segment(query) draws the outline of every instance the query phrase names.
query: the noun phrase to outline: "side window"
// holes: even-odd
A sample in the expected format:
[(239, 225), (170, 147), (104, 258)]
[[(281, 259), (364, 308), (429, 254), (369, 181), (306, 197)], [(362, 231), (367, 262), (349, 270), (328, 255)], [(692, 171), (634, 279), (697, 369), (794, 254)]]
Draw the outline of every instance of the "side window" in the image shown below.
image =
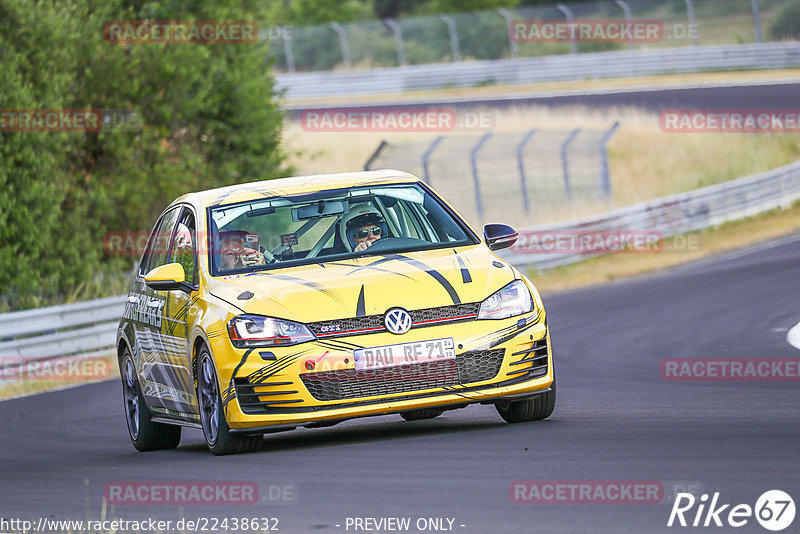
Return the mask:
[(157, 221), (148, 239), (146, 247), (139, 266), (139, 274), (144, 275), (148, 272), (147, 267), (153, 252), (158, 231), (163, 221), (163, 215)]
[(170, 262), (180, 263), (184, 269), (186, 278), (186, 282), (192, 285), (197, 285), (198, 278), (197, 267), (197, 256), (196, 229), (194, 216), (191, 210), (184, 208), (178, 223), (171, 249), (171, 255)]
[(167, 263), (169, 253), (170, 239), (178, 216), (181, 210), (181, 207), (175, 207), (167, 212), (162, 218), (160, 224), (157, 224), (156, 228), (150, 238), (147, 251), (140, 267), (140, 273), (145, 274), (156, 267), (163, 265)]

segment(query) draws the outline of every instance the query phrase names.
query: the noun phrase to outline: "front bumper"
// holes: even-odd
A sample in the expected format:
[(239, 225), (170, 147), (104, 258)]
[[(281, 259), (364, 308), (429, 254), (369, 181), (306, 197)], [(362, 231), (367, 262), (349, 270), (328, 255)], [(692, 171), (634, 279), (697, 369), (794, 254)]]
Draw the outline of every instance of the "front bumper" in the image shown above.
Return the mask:
[[(312, 342), (280, 349), (234, 349), (228, 340), (218, 338), (211, 347), (217, 361), (228, 424), (234, 432), (266, 432), (303, 425), (333, 423), (346, 419), (428, 408), (456, 408), (475, 403), (490, 403), (526, 397), (546, 392), (554, 381), (551, 345), (544, 312), (538, 314), (534, 313), (502, 320), (482, 321), (476, 320), (415, 330), (401, 336), (382, 333)], [(421, 341), (452, 336), (456, 347), (456, 359), (370, 371), (355, 371), (353, 353), (354, 348), (380, 346), (400, 342)], [(314, 362), (314, 370), (308, 369), (309, 361)]]

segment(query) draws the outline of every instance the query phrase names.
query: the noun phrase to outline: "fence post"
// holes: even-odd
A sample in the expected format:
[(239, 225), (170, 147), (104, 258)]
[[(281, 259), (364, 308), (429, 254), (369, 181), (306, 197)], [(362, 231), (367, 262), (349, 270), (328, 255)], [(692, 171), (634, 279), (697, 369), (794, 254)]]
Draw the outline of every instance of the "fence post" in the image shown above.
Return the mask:
[(513, 36), (510, 25), (513, 23), (513, 19), (510, 13), (507, 9), (502, 8), (497, 10), (498, 14), (505, 20), (506, 24), (506, 30), (508, 34), (510, 53), (511, 58), (518, 58), (518, 47), (516, 42)]
[(385, 147), (388, 146), (388, 142), (386, 140), (382, 140), (378, 147), (368, 159), (364, 165), (364, 171), (368, 171), (372, 170), (370, 167), (379, 156)]
[(423, 178), (426, 184), (431, 185), (428, 163), (431, 155), (440, 143), (444, 138), (446, 136), (442, 135), (437, 137), (431, 144), (428, 149), (424, 153), (422, 158), (422, 162), (424, 174)]
[(291, 27), (283, 27), (282, 30), (284, 47), (284, 51), (286, 59), (287, 64), (287, 68), (289, 72), (295, 72), (295, 64), (294, 59), (292, 42)]
[[(629, 4), (624, 0), (615, 0), (615, 2), (618, 6), (622, 8), (626, 22), (631, 22), (632, 16), (631, 10)], [(628, 43), (628, 48), (631, 49), (635, 48), (635, 44), (632, 42)]]
[(758, 0), (751, 0), (752, 11), (753, 13), (753, 18), (755, 29), (757, 42), (760, 43), (762, 42), (762, 36), (760, 20), (760, 15), (758, 3)]
[(470, 158), (471, 162), (477, 209), (480, 220), (483, 222), (483, 206), (481, 196), (477, 165), (477, 155), (480, 149), (491, 136), (491, 132), (484, 135), (470, 152)]
[(575, 137), (580, 133), (581, 129), (580, 128), (572, 131), (564, 142), (561, 147), (562, 167), (565, 189), (568, 200), (572, 201), (572, 194), (569, 176), (568, 162), (567, 151), (568, 147)]
[(398, 65), (402, 66), (407, 65), (404, 50), (404, 43), (400, 26), (394, 19), (388, 18), (383, 22), (392, 29), (394, 35), (398, 60)]
[[(556, 8), (564, 14), (567, 21), (572, 21), (574, 18), (573, 13), (569, 7), (562, 3), (556, 4)], [(570, 48), (571, 54), (577, 54), (577, 44), (573, 39), (570, 43)]]
[(619, 126), (619, 122), (615, 122), (612, 126), (603, 136), (600, 141), (599, 146), (601, 162), (600, 196), (608, 200), (611, 196), (611, 187), (610, 174), (608, 164), (607, 144)]
[(688, 22), (689, 26), (687, 32), (691, 37), (692, 42), (692, 46), (698, 46), (698, 36), (694, 31), (696, 24), (695, 14), (694, 9), (693, 0), (685, 0), (687, 8)]
[(340, 42), (344, 63), (347, 68), (352, 68), (352, 63), (349, 44), (346, 29), (339, 23), (334, 22), (330, 24), (330, 27), (338, 34)]
[(454, 61), (461, 61), (461, 57), (460, 48), (455, 20), (450, 15), (444, 14), (440, 14), (439, 17), (447, 25), (449, 34), (451, 49)]
[(519, 144), (516, 149), (516, 153), (521, 184), (522, 198), (526, 214), (530, 215), (530, 210), (529, 201), (527, 193), (527, 186), (524, 165), (524, 160), (523, 149), (536, 132), (538, 129), (532, 129), (527, 133)]

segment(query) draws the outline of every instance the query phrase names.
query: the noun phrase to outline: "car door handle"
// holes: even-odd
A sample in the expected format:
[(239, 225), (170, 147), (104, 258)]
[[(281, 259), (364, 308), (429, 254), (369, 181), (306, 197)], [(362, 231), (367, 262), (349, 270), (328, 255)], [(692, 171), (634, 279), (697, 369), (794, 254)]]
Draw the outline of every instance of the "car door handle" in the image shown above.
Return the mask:
[(127, 302), (130, 303), (134, 303), (134, 304), (139, 302), (139, 299), (136, 297), (128, 296), (127, 298)]
[(156, 308), (160, 306), (161, 301), (157, 300), (150, 300), (147, 305), (148, 307), (152, 308)]

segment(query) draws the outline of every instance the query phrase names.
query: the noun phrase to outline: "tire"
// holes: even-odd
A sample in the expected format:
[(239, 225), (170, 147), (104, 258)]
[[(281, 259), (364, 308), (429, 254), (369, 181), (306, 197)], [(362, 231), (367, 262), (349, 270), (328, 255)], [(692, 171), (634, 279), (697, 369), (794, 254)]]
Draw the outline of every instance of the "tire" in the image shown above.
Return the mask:
[(181, 436), (181, 427), (152, 421), (150, 412), (145, 402), (138, 379), (138, 375), (130, 351), (126, 348), (123, 354), (121, 373), (124, 407), (129, 435), (134, 446), (140, 452), (176, 448), (180, 442)]
[(428, 419), (437, 417), (441, 415), (445, 411), (438, 409), (420, 409), (418, 410), (413, 410), (399, 413), (402, 418), (407, 421), (412, 421)]
[(214, 362), (208, 349), (203, 345), (198, 359), (197, 386), (198, 401), (203, 432), (206, 443), (210, 451), (216, 455), (224, 455), (258, 451), (263, 447), (263, 435), (254, 436), (240, 435), (232, 432), (223, 413), (223, 406), (219, 389), (219, 383)]
[(556, 382), (554, 378), (550, 391), (539, 395), (531, 399), (500, 404), (496, 404), (495, 406), (500, 416), (508, 423), (516, 423), (541, 420), (546, 419), (553, 413), (556, 401)]

